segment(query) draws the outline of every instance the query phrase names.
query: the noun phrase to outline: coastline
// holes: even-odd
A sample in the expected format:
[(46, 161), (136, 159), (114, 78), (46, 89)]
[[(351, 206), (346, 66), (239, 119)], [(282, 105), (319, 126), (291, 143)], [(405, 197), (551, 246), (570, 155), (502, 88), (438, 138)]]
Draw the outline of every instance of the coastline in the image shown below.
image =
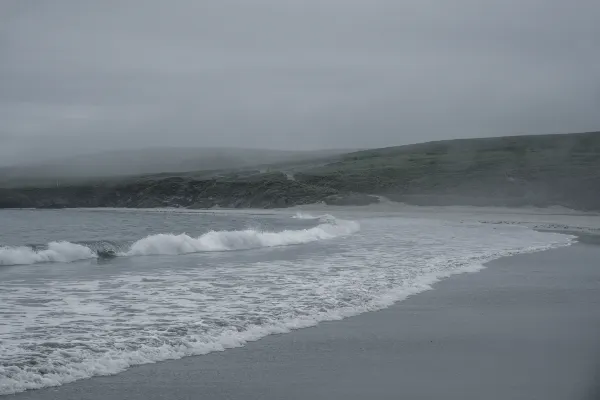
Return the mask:
[(598, 352), (596, 337), (600, 336), (600, 294), (597, 289), (600, 270), (593, 265), (600, 255), (600, 246), (579, 243), (568, 247), (502, 258), (486, 264), (487, 268), (478, 273), (456, 275), (435, 284), (434, 289), (410, 297), (386, 309), (279, 335), (275, 335), (223, 352), (136, 367), (115, 376), (99, 377), (58, 387), (26, 392), (10, 396), (19, 399), (86, 399), (127, 398), (135, 399), (242, 398), (397, 398), (399, 394), (411, 398), (538, 398), (583, 398), (592, 388)]

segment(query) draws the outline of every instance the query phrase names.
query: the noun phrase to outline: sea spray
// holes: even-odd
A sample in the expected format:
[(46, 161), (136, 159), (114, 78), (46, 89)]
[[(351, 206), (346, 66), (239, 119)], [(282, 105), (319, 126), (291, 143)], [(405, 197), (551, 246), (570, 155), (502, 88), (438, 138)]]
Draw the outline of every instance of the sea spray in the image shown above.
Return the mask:
[(50, 262), (68, 262), (96, 258), (106, 258), (110, 256), (172, 255), (206, 252), (243, 250), (267, 247), (273, 247), (304, 244), (316, 241), (330, 239), (355, 233), (360, 229), (360, 225), (354, 221), (338, 220), (331, 216), (320, 218), (321, 223), (317, 226), (311, 228), (296, 230), (285, 230), (277, 232), (262, 231), (257, 229), (251, 229), (232, 231), (211, 231), (197, 237), (193, 237), (186, 234), (157, 234), (148, 236), (135, 242), (126, 248), (122, 249), (107, 242), (101, 242), (101, 246), (74, 243), (63, 241), (49, 243), (45, 249), (35, 249), (27, 246), (11, 247), (0, 247), (0, 265), (23, 265)]
[(265, 247), (272, 247), (302, 244), (321, 240), (325, 240), (354, 233), (359, 230), (359, 224), (351, 221), (344, 221), (343, 223), (331, 224), (323, 224), (313, 228), (301, 230), (287, 230), (279, 232), (263, 232), (254, 230), (232, 231), (212, 231), (195, 238), (185, 234), (174, 235), (170, 234), (164, 234), (152, 235), (138, 241), (132, 245), (129, 251), (123, 254), (128, 256), (137, 255), (157, 255), (162, 254), (171, 255), (212, 251), (222, 251), (241, 250)]
[(74, 243), (63, 241), (57, 242), (49, 242), (46, 249), (38, 250), (26, 246), (12, 247), (0, 247), (0, 265), (23, 265), (47, 262), (70, 262), (79, 260), (95, 258), (97, 255), (93, 250), (86, 246)]

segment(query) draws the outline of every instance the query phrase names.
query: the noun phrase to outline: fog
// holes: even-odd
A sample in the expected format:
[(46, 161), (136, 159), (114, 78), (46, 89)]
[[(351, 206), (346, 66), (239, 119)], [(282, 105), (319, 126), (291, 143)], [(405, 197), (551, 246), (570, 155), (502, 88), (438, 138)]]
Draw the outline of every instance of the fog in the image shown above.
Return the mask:
[(93, 152), (164, 147), (228, 147), (297, 150), (378, 147), (449, 138), (588, 131), (600, 128), (600, 3), (595, 0), (454, 0), (255, 0), (177, 0), (169, 2), (149, 0), (108, 1), (62, 0), (47, 1), (5, 0), (0, 3), (0, 166)]

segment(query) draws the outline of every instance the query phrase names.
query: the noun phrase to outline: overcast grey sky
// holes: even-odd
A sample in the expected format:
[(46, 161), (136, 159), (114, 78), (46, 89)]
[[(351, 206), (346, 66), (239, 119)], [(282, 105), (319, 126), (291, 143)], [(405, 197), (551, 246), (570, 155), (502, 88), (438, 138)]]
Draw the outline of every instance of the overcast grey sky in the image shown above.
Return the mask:
[(298, 149), (375, 147), (446, 138), (600, 130), (600, 2), (596, 0), (112, 0), (3, 0), (0, 4), (0, 165), (20, 160), (109, 149), (160, 146), (223, 146)]

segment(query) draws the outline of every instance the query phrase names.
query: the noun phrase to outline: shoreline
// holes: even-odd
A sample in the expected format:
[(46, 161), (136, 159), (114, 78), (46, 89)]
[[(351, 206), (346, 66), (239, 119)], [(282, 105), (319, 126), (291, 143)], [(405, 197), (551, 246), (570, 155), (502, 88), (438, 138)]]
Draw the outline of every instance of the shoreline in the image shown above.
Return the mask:
[[(422, 323), (439, 324), (435, 318), (429, 322), (415, 314), (406, 311), (427, 308), (438, 313), (444, 310), (451, 312), (461, 311), (448, 306), (447, 302), (438, 300), (456, 295), (457, 288), (464, 291), (469, 285), (468, 281), (474, 281), (480, 285), (479, 291), (470, 294), (476, 297), (484, 295), (489, 286), (494, 284), (490, 277), (502, 278), (501, 269), (509, 272), (509, 277), (517, 273), (521, 273), (521, 278), (534, 279), (537, 275), (511, 270), (511, 264), (529, 264), (537, 259), (556, 261), (558, 255), (585, 253), (600, 257), (600, 247), (579, 243), (567, 247), (504, 257), (485, 263), (485, 269), (476, 274), (458, 274), (434, 283), (432, 289), (408, 297), (383, 310), (368, 312), (338, 321), (321, 322), (315, 327), (300, 329), (281, 335), (271, 335), (254, 342), (248, 342), (245, 346), (214, 353), (134, 367), (117, 375), (91, 378), (62, 386), (25, 392), (10, 396), (20, 399), (81, 399), (122, 398), (117, 392), (125, 391), (127, 398), (193, 398), (192, 393), (201, 389), (210, 391), (206, 398), (272, 398), (257, 395), (247, 397), (234, 390), (229, 397), (220, 395), (221, 385), (229, 387), (245, 376), (248, 380), (243, 383), (254, 391), (276, 384), (268, 378), (250, 378), (253, 373), (244, 372), (248, 368), (266, 368), (270, 374), (278, 374), (277, 370), (269, 369), (276, 365), (285, 370), (291, 368), (295, 375), (279, 377), (278, 382), (287, 380), (290, 385), (295, 386), (293, 376), (300, 374), (311, 375), (316, 363), (330, 362), (330, 373), (339, 368), (344, 369), (351, 375), (359, 373), (351, 370), (350, 365), (360, 365), (352, 358), (375, 355), (350, 349), (337, 355), (338, 359), (326, 360), (327, 355), (315, 352), (305, 342), (315, 340), (321, 344), (337, 348), (344, 343), (344, 338), (349, 334), (359, 341), (362, 335), (372, 339), (373, 331), (382, 330), (381, 335), (390, 336), (389, 328), (402, 328), (398, 317), (416, 329), (415, 318)], [(397, 367), (408, 368), (401, 360), (392, 360), (376, 351), (381, 360), (373, 359), (373, 369), (385, 364), (398, 363)], [(158, 380), (173, 392), (167, 396), (166, 391), (148, 383), (158, 376), (164, 377)], [(321, 392), (297, 397), (292, 392), (287, 398), (320, 398)], [(404, 339), (400, 334), (399, 343), (416, 338), (411, 335)], [(585, 263), (591, 261), (584, 257), (581, 268), (587, 272)], [(427, 355), (411, 354), (418, 361)], [(377, 343), (367, 341), (369, 346), (380, 347)], [(295, 348), (296, 343), (305, 343), (301, 349)], [(228, 383), (223, 374), (232, 374)], [(334, 385), (327, 390), (337, 390), (342, 388)], [(445, 325), (441, 324), (439, 331), (443, 335)], [(529, 265), (529, 272), (540, 273)], [(210, 376), (205, 375), (206, 367), (212, 372)], [(194, 384), (186, 384), (185, 377)], [(521, 282), (512, 282), (513, 285), (519, 286)], [(391, 347), (395, 347), (397, 343), (390, 342)], [(382, 398), (388, 398), (385, 393), (381, 393)], [(443, 338), (436, 337), (432, 343)], [(366, 391), (363, 396), (372, 395)], [(442, 314), (438, 318), (446, 319)], [(510, 284), (506, 289), (510, 291)]]

